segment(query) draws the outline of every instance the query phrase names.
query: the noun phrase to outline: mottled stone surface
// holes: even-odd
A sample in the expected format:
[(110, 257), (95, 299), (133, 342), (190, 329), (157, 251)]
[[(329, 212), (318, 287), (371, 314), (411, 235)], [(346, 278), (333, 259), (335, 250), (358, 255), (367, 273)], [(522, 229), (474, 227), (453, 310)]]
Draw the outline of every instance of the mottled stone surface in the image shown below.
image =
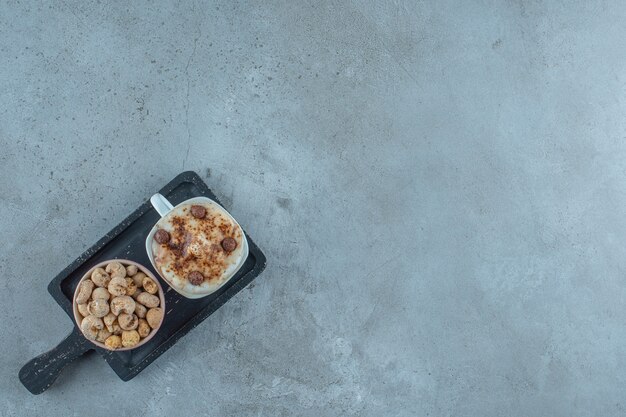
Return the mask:
[[(0, 234), (0, 416), (197, 416), (609, 416), (625, 414), (626, 336), (626, 126), (625, 73), (626, 4), (616, 1), (368, 1), (166, 2), (0, 1)], [(56, 345), (73, 325), (45, 290), (51, 278), (183, 169), (197, 171), (266, 253), (269, 264), (262, 276), (130, 382), (122, 382), (98, 355), (87, 355), (68, 367), (48, 391), (35, 398), (22, 387), (16, 375), (24, 362)]]

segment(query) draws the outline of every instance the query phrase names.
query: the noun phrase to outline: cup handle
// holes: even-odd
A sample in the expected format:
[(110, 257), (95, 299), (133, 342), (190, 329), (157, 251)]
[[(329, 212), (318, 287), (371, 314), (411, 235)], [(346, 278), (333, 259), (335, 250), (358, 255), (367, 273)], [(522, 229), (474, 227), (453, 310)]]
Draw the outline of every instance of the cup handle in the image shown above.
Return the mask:
[(173, 209), (173, 205), (162, 195), (159, 193), (155, 193), (150, 199), (151, 204), (161, 217), (165, 216), (167, 213)]

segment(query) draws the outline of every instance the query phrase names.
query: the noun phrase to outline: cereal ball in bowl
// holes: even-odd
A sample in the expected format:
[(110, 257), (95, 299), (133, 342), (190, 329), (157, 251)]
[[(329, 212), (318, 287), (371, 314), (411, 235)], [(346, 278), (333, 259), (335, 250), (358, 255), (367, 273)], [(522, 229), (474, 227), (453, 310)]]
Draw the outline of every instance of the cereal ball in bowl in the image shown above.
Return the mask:
[(115, 259), (94, 265), (81, 279), (74, 294), (73, 305), (74, 316), (77, 324), (86, 339), (97, 346), (109, 350), (129, 350), (141, 346), (151, 339), (161, 326), (165, 309), (164, 291), (157, 278), (146, 268), (132, 261), (119, 259)]

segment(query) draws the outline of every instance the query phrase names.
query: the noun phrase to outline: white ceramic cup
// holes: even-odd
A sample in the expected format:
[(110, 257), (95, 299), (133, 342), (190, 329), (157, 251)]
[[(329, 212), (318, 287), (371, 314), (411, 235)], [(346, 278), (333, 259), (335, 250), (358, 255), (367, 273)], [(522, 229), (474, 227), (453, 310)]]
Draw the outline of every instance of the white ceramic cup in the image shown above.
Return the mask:
[[(146, 239), (146, 249), (148, 257), (153, 267), (170, 287), (186, 298), (195, 299), (207, 296), (215, 292), (229, 281), (239, 270), (247, 258), (249, 253), (249, 249), (247, 239), (242, 228), (242, 239), (243, 247), (242, 252), (237, 264), (223, 280), (220, 284), (210, 289), (210, 292), (205, 292), (197, 294), (188, 293), (181, 290), (172, 285), (167, 278), (162, 275), (155, 262), (152, 250), (152, 244), (155, 232), (157, 231), (158, 221), (151, 230)], [(162, 218), (168, 215), (174, 209), (182, 205), (189, 204), (194, 204), (211, 203), (216, 205), (221, 208), (234, 223), (241, 227), (233, 217), (223, 207), (213, 200), (206, 197), (196, 197), (186, 200), (174, 207), (162, 194), (157, 193), (151, 197), (150, 201), (152, 205)]]

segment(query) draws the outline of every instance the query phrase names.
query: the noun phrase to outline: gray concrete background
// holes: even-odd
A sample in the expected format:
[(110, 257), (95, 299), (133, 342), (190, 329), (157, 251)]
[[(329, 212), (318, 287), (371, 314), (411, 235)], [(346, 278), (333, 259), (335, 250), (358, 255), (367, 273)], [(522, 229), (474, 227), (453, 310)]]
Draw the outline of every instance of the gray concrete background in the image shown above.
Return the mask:
[[(0, 252), (0, 415), (93, 416), (128, 415), (331, 416), (610, 416), (626, 414), (626, 272), (626, 99), (625, 3), (617, 1), (372, 1), (164, 2), (0, 1), (0, 227), (3, 243)], [(270, 261), (263, 275), (131, 382), (122, 383), (100, 357), (90, 354), (68, 367), (50, 390), (34, 398), (19, 384), (17, 372), (26, 361), (58, 344), (73, 325), (45, 290), (49, 279), (183, 169), (198, 172), (264, 250)]]

